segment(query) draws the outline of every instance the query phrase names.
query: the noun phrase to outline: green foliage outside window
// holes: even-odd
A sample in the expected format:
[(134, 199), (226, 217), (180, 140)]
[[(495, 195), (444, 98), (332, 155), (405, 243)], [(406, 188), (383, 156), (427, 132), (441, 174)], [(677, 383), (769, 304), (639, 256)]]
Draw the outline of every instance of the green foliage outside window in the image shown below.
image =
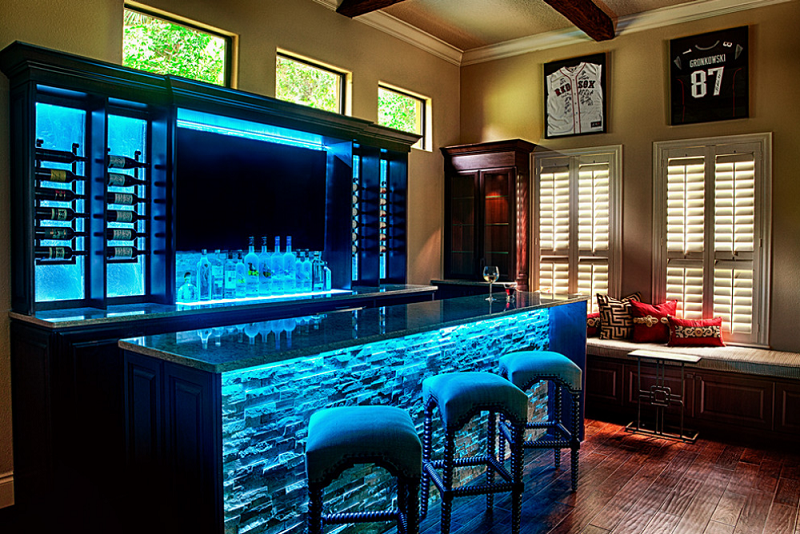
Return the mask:
[(340, 89), (342, 81), (342, 75), (281, 55), (277, 55), (276, 84), (276, 98), (322, 110), (334, 112), (341, 112), (340, 97)]
[(379, 87), (378, 100), (378, 124), (402, 131), (413, 133), (422, 134), (422, 101), (414, 97)]
[(218, 85), (225, 85), (226, 38), (221, 37), (125, 8), (124, 13), (123, 55), (123, 66), (156, 73), (176, 75)]

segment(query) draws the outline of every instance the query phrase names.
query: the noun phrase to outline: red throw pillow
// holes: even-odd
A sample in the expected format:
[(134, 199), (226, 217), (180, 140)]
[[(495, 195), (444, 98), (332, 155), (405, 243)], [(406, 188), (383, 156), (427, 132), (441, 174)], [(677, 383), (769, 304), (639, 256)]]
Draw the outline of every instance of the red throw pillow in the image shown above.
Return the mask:
[(724, 346), (721, 335), (721, 329), (722, 321), (721, 317), (710, 319), (690, 320), (692, 319), (680, 319), (670, 316), (668, 318), (670, 333), (669, 346)]
[(671, 300), (661, 304), (655, 305), (643, 303), (636, 301), (630, 301), (630, 311), (633, 322), (633, 341), (639, 343), (651, 342), (652, 343), (665, 343), (669, 342), (670, 332), (667, 321), (667, 316), (675, 316), (677, 305), (677, 300)]
[(599, 334), (600, 322), (600, 312), (592, 313), (587, 315), (587, 322), (586, 320), (587, 328), (587, 337), (595, 337)]

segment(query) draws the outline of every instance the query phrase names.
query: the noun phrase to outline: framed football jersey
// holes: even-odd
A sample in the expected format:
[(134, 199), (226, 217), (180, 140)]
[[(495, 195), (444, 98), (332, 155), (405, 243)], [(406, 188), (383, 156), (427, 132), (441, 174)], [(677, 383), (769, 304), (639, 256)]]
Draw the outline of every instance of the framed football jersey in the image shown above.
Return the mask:
[(606, 132), (605, 107), (606, 83), (606, 62), (605, 53), (544, 64), (545, 106), (545, 137), (549, 138)]
[(748, 26), (734, 28), (671, 40), (670, 45), (670, 64), (671, 80), (670, 89), (671, 111), (671, 124), (675, 125), (744, 118), (749, 117), (748, 31)]

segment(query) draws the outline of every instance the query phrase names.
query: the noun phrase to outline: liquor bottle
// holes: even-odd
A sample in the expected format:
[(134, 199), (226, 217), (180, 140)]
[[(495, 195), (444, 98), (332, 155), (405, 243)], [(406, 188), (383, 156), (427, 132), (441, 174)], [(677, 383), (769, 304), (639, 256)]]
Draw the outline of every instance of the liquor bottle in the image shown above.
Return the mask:
[(70, 151), (66, 151), (47, 149), (37, 147), (35, 150), (35, 155), (36, 159), (47, 161), (62, 163), (71, 163), (85, 160), (85, 158), (77, 155)]
[(128, 210), (107, 210), (107, 220), (110, 222), (133, 223), (146, 218), (138, 213), (134, 211)]
[(74, 251), (71, 247), (58, 246), (54, 247), (35, 247), (35, 256), (37, 259), (56, 260), (71, 260), (74, 256), (83, 254)]
[(196, 288), (192, 283), (192, 274), (189, 270), (184, 273), (184, 282), (179, 289), (176, 297), (178, 301), (183, 302), (194, 302), (197, 298), (197, 292)]
[(109, 204), (125, 205), (130, 206), (139, 203), (147, 202), (145, 200), (132, 193), (128, 193), (108, 192), (106, 195), (106, 202)]
[(243, 260), (242, 252), (241, 251), (237, 253), (237, 262), (235, 266), (235, 298), (244, 298), (247, 294), (247, 268)]
[(233, 257), (233, 252), (228, 251), (226, 261), (224, 265), (224, 299), (232, 299), (236, 297), (236, 263)]
[(37, 207), (35, 210), (36, 218), (44, 220), (71, 221), (80, 215), (70, 208)]
[(136, 185), (144, 185), (146, 182), (133, 176), (126, 174), (109, 172), (107, 175), (107, 185), (117, 187), (128, 187)]
[(272, 294), (281, 294), (285, 292), (284, 284), (283, 263), (283, 256), (280, 252), (280, 237), (276, 235), (274, 242), (274, 253), (272, 254), (270, 263), (272, 274)]
[(71, 240), (75, 235), (75, 231), (69, 227), (37, 227), (35, 231), (35, 238), (41, 240)]
[(283, 255), (284, 288), (284, 292), (293, 293), (296, 288), (296, 257), (294, 252), (292, 252), (292, 240), (291, 236), (287, 236), (286, 241), (286, 251)]
[(212, 283), (211, 276), (211, 264), (207, 256), (207, 250), (203, 248), (201, 258), (197, 264), (197, 281), (196, 285), (198, 290), (198, 295), (200, 300), (211, 300), (211, 289)]
[(107, 247), (107, 259), (134, 259), (138, 257), (140, 253), (140, 251), (133, 247), (129, 246), (115, 246), (111, 247)]
[(68, 170), (58, 169), (40, 169), (35, 170), (35, 178), (39, 180), (43, 180), (58, 183), (70, 183), (76, 180), (81, 180), (85, 178), (75, 175), (74, 173)]
[(142, 168), (147, 166), (147, 164), (143, 162), (138, 161), (132, 158), (124, 156), (112, 155), (107, 155), (107, 164), (108, 168), (126, 169), (137, 168)]
[(359, 222), (355, 219), (353, 219), (352, 222), (352, 227), (354, 230), (359, 228)]
[(210, 259), (211, 267), (211, 276), (212, 280), (211, 285), (211, 298), (215, 300), (224, 298), (224, 271), (225, 257), (218, 248)]
[(68, 189), (46, 188), (38, 188), (35, 193), (37, 200), (55, 201), (64, 202), (69, 202), (76, 199), (84, 198), (84, 195), (79, 195)]
[(322, 267), (321, 252), (315, 251), (313, 254), (311, 270), (312, 278), (312, 291), (320, 291), (323, 289), (324, 281), (324, 274)]
[(332, 275), (331, 271), (326, 262), (322, 261), (322, 269), (323, 273), (322, 277), (323, 281), (323, 291), (330, 291), (332, 288)]
[(268, 251), (267, 246), (267, 236), (262, 236), (262, 248), (261, 253), (259, 256), (259, 295), (265, 296), (271, 294), (272, 290), (272, 282), (271, 255)]
[(301, 290), (304, 292), (308, 292), (312, 291), (312, 265), (309, 251), (305, 251), (303, 255), (302, 261), (300, 265), (298, 270), (302, 272), (302, 285)]
[(140, 233), (133, 229), (121, 228), (108, 228), (106, 231), (106, 239), (109, 241), (131, 241), (139, 237), (143, 237), (143, 234)]
[(254, 236), (250, 236), (249, 239), (248, 252), (244, 259), (244, 263), (247, 269), (246, 278), (246, 297), (254, 297), (259, 295), (259, 260), (258, 256), (255, 252)]
[(379, 200), (379, 204), (382, 206), (383, 206), (387, 205), (388, 201), (386, 198), (381, 197)]

